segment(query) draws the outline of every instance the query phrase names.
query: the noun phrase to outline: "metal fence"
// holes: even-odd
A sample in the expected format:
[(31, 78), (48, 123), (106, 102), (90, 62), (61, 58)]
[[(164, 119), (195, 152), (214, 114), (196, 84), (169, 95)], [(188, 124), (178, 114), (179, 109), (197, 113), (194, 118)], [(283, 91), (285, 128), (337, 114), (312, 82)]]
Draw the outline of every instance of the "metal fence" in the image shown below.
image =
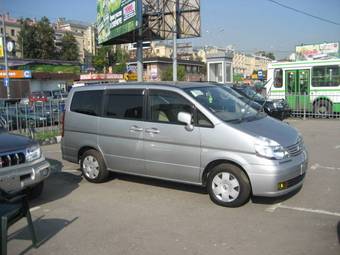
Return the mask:
[(287, 103), (292, 111), (291, 113), (291, 117), (304, 118), (312, 118), (335, 119), (340, 119), (340, 93), (336, 94), (332, 93), (324, 93), (322, 94), (309, 94), (311, 95), (303, 94), (292, 94), (280, 95), (272, 94), (268, 97), (273, 100), (278, 99), (282, 99), (284, 98)]
[(4, 127), (9, 131), (17, 133), (31, 134), (37, 132), (43, 132), (55, 130), (59, 130), (61, 126), (62, 117), (65, 110), (65, 101), (51, 101), (49, 102), (38, 102), (27, 104), (23, 104), (17, 103), (13, 104), (7, 103), (3, 103), (0, 107), (0, 124)]

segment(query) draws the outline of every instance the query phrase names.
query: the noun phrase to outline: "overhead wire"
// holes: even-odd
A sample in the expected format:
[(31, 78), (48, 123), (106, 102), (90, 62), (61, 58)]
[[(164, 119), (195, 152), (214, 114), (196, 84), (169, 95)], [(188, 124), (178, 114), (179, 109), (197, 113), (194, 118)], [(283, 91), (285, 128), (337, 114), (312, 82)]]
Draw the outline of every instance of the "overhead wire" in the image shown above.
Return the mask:
[(326, 22), (335, 25), (340, 26), (340, 23), (335, 21), (318, 16), (307, 12), (290, 6), (286, 5), (274, 0), (265, 0), (267, 1), (282, 7), (293, 11), (310, 17), (320, 20), (324, 22)]

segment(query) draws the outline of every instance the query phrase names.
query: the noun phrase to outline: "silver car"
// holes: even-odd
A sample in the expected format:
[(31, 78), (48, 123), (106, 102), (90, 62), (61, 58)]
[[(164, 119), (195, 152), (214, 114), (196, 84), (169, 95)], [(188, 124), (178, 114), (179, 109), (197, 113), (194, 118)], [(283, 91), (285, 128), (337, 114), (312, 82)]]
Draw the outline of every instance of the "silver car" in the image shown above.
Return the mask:
[(241, 206), (248, 201), (251, 195), (272, 197), (286, 194), (302, 186), (307, 168), (308, 157), (301, 135), (292, 127), (255, 110), (247, 104), (217, 85), (202, 83), (151, 84), (147, 83), (137, 83), (120, 85), (100, 85), (79, 87), (71, 90), (66, 107), (63, 131), (62, 148), (63, 159), (80, 164), (84, 176), (88, 181), (98, 183), (106, 180), (110, 171), (150, 177), (179, 182), (206, 186), (212, 201), (222, 206), (233, 207)]

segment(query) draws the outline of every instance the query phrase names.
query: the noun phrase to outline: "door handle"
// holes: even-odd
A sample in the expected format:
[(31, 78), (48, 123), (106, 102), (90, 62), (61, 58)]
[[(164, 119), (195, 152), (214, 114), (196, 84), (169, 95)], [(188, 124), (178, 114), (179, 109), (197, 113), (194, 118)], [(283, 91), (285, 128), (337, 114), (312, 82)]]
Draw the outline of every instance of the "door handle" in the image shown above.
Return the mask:
[(149, 134), (157, 134), (161, 132), (156, 128), (148, 128), (150, 129), (146, 129), (145, 132)]
[(130, 127), (130, 131), (135, 132), (142, 132), (143, 130), (144, 129), (140, 127), (133, 125), (135, 126)]

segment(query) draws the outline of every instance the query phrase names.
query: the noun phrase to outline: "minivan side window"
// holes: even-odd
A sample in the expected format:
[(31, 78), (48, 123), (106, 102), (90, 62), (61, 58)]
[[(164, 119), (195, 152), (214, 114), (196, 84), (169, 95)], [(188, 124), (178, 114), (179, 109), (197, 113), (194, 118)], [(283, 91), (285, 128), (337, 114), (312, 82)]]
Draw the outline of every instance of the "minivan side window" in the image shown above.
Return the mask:
[(103, 94), (103, 90), (92, 90), (88, 91), (83, 91), (75, 92), (73, 96), (72, 101), (70, 108), (71, 111), (83, 114), (95, 116), (100, 116), (101, 114), (101, 110)]
[(105, 97), (105, 101), (106, 101), (104, 109), (104, 116), (110, 118), (124, 119), (137, 120), (143, 120), (143, 108), (144, 96), (143, 90), (133, 89), (128, 89), (126, 90), (114, 90), (108, 91)]
[(185, 112), (190, 113), (193, 117), (195, 111), (194, 106), (182, 96), (176, 93), (170, 91), (158, 90), (150, 90), (149, 95), (149, 119), (154, 122), (158, 122), (175, 124), (179, 124), (184, 125), (176, 119), (179, 112)]

